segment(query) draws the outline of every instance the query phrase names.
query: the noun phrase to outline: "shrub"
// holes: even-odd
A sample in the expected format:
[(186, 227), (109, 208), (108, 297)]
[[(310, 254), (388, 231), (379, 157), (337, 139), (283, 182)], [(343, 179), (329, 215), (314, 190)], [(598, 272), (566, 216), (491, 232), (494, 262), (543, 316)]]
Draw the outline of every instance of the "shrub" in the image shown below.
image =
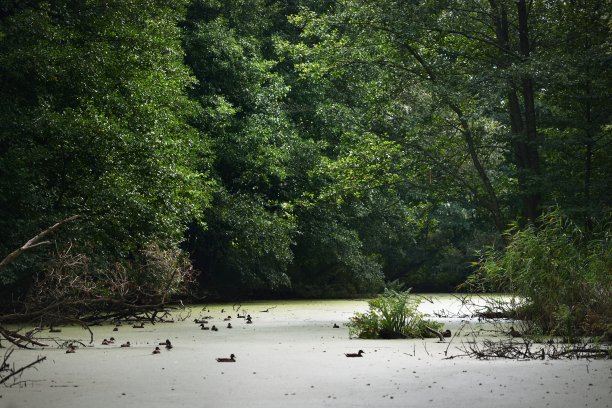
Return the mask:
[(514, 227), (509, 230), (509, 244), (502, 252), (489, 249), (482, 254), (476, 273), (468, 279), (464, 287), (480, 291), (508, 291), (525, 299), (525, 316), (537, 325), (539, 330), (545, 333), (570, 337), (578, 335), (611, 335), (612, 289), (612, 250), (609, 224), (602, 223), (590, 236), (557, 209), (543, 215), (538, 226), (530, 225), (524, 228)]
[(436, 336), (426, 328), (428, 327), (437, 330), (441, 328), (442, 324), (424, 319), (425, 315), (416, 311), (421, 300), (410, 295), (410, 291), (399, 292), (394, 290), (386, 289), (384, 293), (368, 301), (369, 309), (368, 313), (355, 313), (347, 325), (349, 329), (349, 336), (370, 339), (376, 338), (429, 337)]

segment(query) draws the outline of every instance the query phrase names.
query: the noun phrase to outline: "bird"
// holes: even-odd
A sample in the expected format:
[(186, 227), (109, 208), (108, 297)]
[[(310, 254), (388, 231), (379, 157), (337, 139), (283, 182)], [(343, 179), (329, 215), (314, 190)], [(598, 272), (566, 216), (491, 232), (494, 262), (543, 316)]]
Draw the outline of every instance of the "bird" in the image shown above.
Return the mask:
[(218, 329), (214, 324), (211, 328), (212, 331), (218, 331)]
[(114, 327), (113, 330), (114, 331), (118, 331), (118, 327)]
[(120, 347), (130, 347), (131, 345), (131, 344), (128, 340), (127, 342), (123, 344), (122, 343)]
[(163, 342), (159, 342), (158, 345), (168, 346), (169, 344), (171, 347), (171, 343), (169, 339), (167, 339)]
[(445, 331), (441, 333), (443, 337), (451, 337), (451, 331), (449, 329), (445, 330)]
[(365, 353), (363, 350), (360, 350), (356, 353), (345, 353), (345, 356), (348, 357), (362, 357), (362, 354)]
[(76, 351), (76, 347), (72, 345), (69, 345), (66, 351), (66, 353), (75, 353)]
[(153, 354), (160, 354), (161, 352), (160, 348), (157, 346), (156, 346), (152, 353)]
[(230, 356), (230, 358), (216, 358), (216, 361), (219, 362), (235, 362), (236, 360), (235, 361), (236, 356), (232, 353)]
[(340, 326), (338, 326), (335, 322), (333, 325), (333, 328), (340, 328)]
[(106, 338), (104, 339), (103, 340), (101, 344), (103, 345), (107, 345), (112, 344), (108, 341), (110, 340), (107, 340)]
[(508, 334), (514, 338), (518, 337), (522, 337), (522, 334), (516, 330), (515, 330), (513, 326), (511, 326)]
[(231, 316), (227, 316), (227, 318), (224, 318), (224, 321), (228, 321), (231, 320)]
[(171, 340), (166, 340), (165, 344), (165, 348), (169, 350), (173, 348), (173, 346), (170, 341)]
[(232, 329), (232, 327), (231, 323), (228, 323), (227, 327), (228, 329)]
[(209, 330), (211, 329), (203, 324), (200, 325), (202, 331), (203, 330)]
[(139, 325), (134, 325), (131, 327), (136, 328), (144, 328), (144, 323), (140, 323)]
[(115, 340), (115, 339), (114, 337), (110, 337), (108, 341), (109, 344), (114, 344)]

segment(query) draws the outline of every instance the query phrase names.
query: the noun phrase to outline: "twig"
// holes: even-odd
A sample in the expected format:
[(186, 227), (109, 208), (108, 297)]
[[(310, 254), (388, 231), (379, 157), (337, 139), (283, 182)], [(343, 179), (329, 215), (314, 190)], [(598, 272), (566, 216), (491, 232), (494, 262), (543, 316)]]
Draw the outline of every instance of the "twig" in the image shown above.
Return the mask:
[[(9, 349), (5, 355), (2, 363), (0, 366), (0, 384), (7, 382), (11, 378), (20, 376), (24, 371), (38, 364), (46, 359), (45, 356), (36, 358), (37, 360), (18, 369), (10, 368), (8, 361), (14, 350), (15, 349)], [(2, 372), (7, 371), (10, 373), (6, 376), (2, 376)]]

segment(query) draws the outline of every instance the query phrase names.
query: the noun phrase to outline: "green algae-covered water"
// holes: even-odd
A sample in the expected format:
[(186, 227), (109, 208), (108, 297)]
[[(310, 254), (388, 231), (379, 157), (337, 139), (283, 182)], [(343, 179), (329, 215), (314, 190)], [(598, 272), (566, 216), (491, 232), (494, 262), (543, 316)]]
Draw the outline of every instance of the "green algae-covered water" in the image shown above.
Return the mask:
[[(235, 304), (196, 305), (175, 314), (175, 323), (147, 324), (140, 330), (124, 324), (113, 332), (114, 325), (94, 327), (94, 343), (89, 345), (89, 332), (77, 327), (64, 327), (59, 335), (65, 338), (79, 339), (87, 345), (71, 355), (54, 346), (39, 350), (18, 350), (13, 354), (15, 365), (26, 364), (42, 354), (48, 359), (23, 375), (21, 385), (0, 389), (0, 407), (176, 407), (344, 407), (469, 406), (474, 407), (609, 406), (611, 368), (610, 361), (480, 361), (462, 357), (446, 359), (449, 355), (458, 354), (459, 338), (450, 346), (435, 339), (415, 340), (371, 340), (349, 339), (347, 329), (343, 325), (354, 312), (367, 310), (367, 300), (275, 301), (242, 302), (238, 313), (246, 312), (253, 317), (253, 325), (237, 317)], [(450, 316), (440, 319), (453, 331), (465, 324), (479, 324), (469, 317), (459, 297), (434, 295), (421, 302), (422, 312)], [(201, 330), (192, 320), (209, 316), (209, 326), (216, 325), (220, 331)], [(168, 338), (175, 347), (152, 355), (154, 347)], [(345, 358), (344, 353), (360, 350), (365, 350), (363, 358)], [(219, 363), (214, 359), (236, 354), (236, 363)], [(101, 340), (115, 336), (115, 344), (103, 347)], [(130, 340), (131, 347), (123, 348), (118, 345)], [(233, 329), (226, 329), (227, 323), (232, 323)]]

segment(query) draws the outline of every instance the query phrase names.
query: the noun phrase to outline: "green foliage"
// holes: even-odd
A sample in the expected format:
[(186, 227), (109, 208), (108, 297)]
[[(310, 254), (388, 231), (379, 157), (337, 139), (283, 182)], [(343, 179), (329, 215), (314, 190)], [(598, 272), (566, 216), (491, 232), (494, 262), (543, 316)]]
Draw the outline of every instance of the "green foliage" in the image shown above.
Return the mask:
[(239, 295), (243, 296), (252, 295), (258, 291), (270, 289), (281, 289), (290, 286), (289, 278), (285, 272), (293, 257), (293, 253), (290, 249), (295, 229), (295, 221), (291, 214), (281, 210), (275, 211), (268, 207), (263, 199), (246, 194), (230, 194), (225, 191), (220, 191), (215, 196), (212, 209), (207, 212), (207, 227), (205, 231), (194, 225), (190, 231), (188, 244), (196, 267), (201, 271), (200, 282), (206, 292), (234, 296)]
[[(207, 147), (196, 130), (186, 122), (197, 113), (197, 107), (188, 98), (186, 92), (195, 82), (184, 63), (180, 32), (177, 23), (184, 15), (186, 2), (167, 2), (151, 0), (140, 2), (86, 2), (62, 0), (18, 7), (0, 20), (0, 195), (0, 255), (13, 250), (42, 229), (69, 215), (80, 214), (82, 220), (61, 231), (58, 240), (78, 240), (89, 256), (109, 261), (135, 252), (147, 242), (159, 242), (167, 246), (181, 239), (186, 221), (200, 216), (210, 197), (204, 158)], [(2, 280), (9, 281), (24, 279), (35, 272), (36, 267), (23, 258)]]
[[(556, 204), (574, 218), (587, 238), (612, 205), (609, 192), (610, 97), (608, 8), (603, 0), (586, 0), (575, 3), (532, 1), (523, 22), (518, 9), (527, 2), (350, 0), (340, 2), (255, 0), (31, 1), (8, 0), (0, 11), (0, 255), (8, 253), (47, 226), (77, 212), (83, 218), (54, 237), (61, 243), (76, 243), (100, 268), (139, 254), (150, 241), (168, 249), (183, 238), (185, 226), (190, 224), (187, 247), (202, 273), (203, 290), (247, 294), (262, 290), (279, 290), (303, 296), (351, 296), (379, 291), (385, 280), (396, 280), (420, 290), (446, 290), (463, 279), (475, 249), (499, 241), (509, 219), (534, 220), (543, 206)], [(36, 249), (0, 273), (1, 283), (28, 286), (48, 254)], [(571, 307), (546, 313), (563, 328), (575, 313)], [(492, 272), (505, 273), (493, 255), (482, 261)], [(546, 256), (551, 264), (570, 254), (559, 250)]]
[(465, 287), (480, 290), (505, 291), (517, 294), (526, 301), (525, 314), (546, 333), (572, 337), (576, 335), (587, 334), (610, 335), (612, 303), (612, 249), (609, 225), (602, 224), (593, 236), (585, 236), (583, 231), (559, 210), (555, 209), (546, 213), (541, 217), (539, 226), (515, 227), (509, 230), (509, 244), (504, 252), (488, 251), (482, 255), (477, 271), (467, 282)]
[(398, 292), (386, 289), (384, 293), (368, 301), (369, 309), (368, 313), (356, 313), (350, 320), (348, 324), (350, 336), (372, 339), (397, 335), (409, 337), (432, 337), (432, 333), (426, 327), (436, 330), (441, 328), (442, 324), (434, 321), (426, 320), (424, 315), (417, 310), (421, 300), (410, 294), (410, 291)]

